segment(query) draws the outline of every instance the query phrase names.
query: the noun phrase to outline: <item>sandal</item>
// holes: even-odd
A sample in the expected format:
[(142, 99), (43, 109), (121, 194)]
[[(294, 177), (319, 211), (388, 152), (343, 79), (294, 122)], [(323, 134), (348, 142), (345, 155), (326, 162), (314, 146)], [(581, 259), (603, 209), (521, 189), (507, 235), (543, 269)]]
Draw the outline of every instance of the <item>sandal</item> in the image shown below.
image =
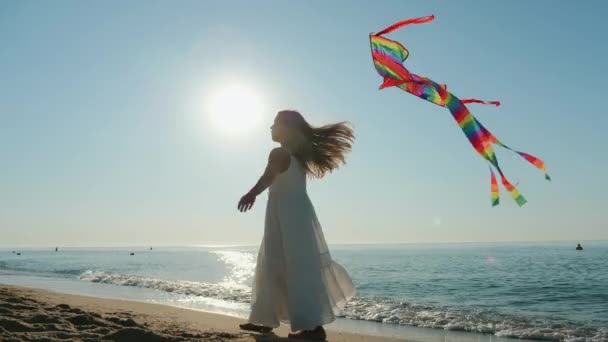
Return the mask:
[(258, 332), (265, 333), (269, 332), (273, 330), (273, 328), (260, 325), (258, 325), (251, 323), (243, 323), (245, 324), (240, 324), (239, 327), (243, 330), (253, 331)]
[(293, 333), (289, 333), (288, 338), (293, 339), (301, 340), (318, 341), (325, 341), (327, 337), (325, 330), (320, 326), (312, 330), (306, 330), (300, 331)]

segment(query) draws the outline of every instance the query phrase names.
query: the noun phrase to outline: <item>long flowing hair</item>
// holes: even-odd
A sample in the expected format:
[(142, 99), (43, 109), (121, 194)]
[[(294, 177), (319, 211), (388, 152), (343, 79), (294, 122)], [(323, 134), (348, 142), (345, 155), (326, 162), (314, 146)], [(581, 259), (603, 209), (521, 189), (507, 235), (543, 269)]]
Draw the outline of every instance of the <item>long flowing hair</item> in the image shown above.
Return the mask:
[(283, 143), (288, 147), (304, 168), (307, 174), (314, 178), (321, 178), (346, 163), (345, 154), (351, 151), (353, 143), (355, 139), (353, 130), (350, 126), (350, 123), (345, 121), (318, 127), (314, 127), (307, 122), (299, 112), (292, 110), (285, 110), (279, 112), (277, 116), (277, 120), (287, 127), (285, 140)]

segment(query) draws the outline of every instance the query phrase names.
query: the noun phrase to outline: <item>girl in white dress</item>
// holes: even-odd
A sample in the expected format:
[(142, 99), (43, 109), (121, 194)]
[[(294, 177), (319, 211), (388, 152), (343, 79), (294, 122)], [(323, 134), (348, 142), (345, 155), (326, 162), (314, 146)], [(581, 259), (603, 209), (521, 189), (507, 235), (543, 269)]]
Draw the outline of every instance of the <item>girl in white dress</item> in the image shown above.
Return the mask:
[(325, 340), (326, 336), (323, 326), (335, 320), (335, 314), (344, 308), (345, 303), (356, 294), (351, 278), (342, 266), (332, 260), (319, 222), (306, 190), (306, 176), (320, 178), (345, 163), (344, 154), (350, 150), (354, 137), (352, 129), (343, 122), (319, 127), (311, 127), (297, 111), (286, 110), (278, 113), (271, 128), (272, 138), (282, 146), (271, 151), (265, 171), (254, 187), (239, 200), (238, 209), (242, 212), (249, 210), (260, 193), (269, 188), (268, 200), (266, 209), (264, 237), (259, 250), (252, 289), (251, 310), (248, 323), (240, 325), (241, 329), (268, 332), (277, 327), (283, 322), (291, 325), (290, 339)]

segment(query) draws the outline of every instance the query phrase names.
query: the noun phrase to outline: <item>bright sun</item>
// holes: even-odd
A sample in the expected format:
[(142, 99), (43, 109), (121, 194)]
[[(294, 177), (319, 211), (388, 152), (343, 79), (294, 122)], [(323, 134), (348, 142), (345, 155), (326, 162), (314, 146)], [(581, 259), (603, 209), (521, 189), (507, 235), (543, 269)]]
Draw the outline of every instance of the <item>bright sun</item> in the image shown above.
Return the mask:
[(217, 89), (209, 98), (207, 105), (207, 111), (212, 124), (221, 134), (233, 136), (241, 136), (254, 129), (260, 123), (263, 116), (263, 104), (259, 95), (250, 87), (243, 85), (238, 85), (234, 84)]

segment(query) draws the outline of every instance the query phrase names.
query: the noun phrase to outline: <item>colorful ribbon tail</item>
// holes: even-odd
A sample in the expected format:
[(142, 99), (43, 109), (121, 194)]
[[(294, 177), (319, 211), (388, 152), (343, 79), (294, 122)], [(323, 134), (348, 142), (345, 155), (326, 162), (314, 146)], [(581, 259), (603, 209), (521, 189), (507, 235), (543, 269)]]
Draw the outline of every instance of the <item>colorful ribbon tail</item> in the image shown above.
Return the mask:
[(511, 196), (516, 203), (521, 207), (527, 203), (527, 201), (516, 188), (516, 187), (511, 184), (504, 176), (505, 175), (501, 175), (501, 179), (502, 183), (505, 188), (511, 195)]
[(518, 154), (527, 161), (531, 164), (545, 173), (545, 179), (551, 182), (551, 178), (547, 172), (545, 164), (542, 160), (534, 156), (527, 153), (515, 150), (506, 145), (500, 141), (490, 132), (478, 121), (477, 122), (483, 133), (491, 143), (495, 144)]
[(526, 153), (525, 152), (515, 151), (517, 153), (525, 159), (530, 163), (545, 173), (545, 179), (549, 181), (551, 181), (551, 177), (549, 175), (546, 170), (545, 163), (540, 159), (536, 157)]
[(499, 189), (496, 177), (490, 166), (491, 178), (491, 199), (492, 207), (499, 205)]
[(518, 154), (527, 161), (534, 166), (545, 173), (545, 178), (547, 181), (551, 181), (551, 178), (547, 172), (546, 169), (545, 162), (540, 159), (534, 156), (524, 152), (514, 150), (501, 142), (497, 140), (496, 139), (496, 144), (512, 151)]
[(489, 101), (474, 99), (461, 99), (461, 102), (465, 104), (472, 103), (484, 104), (489, 105), (493, 105), (497, 106), (497, 107), (501, 105), (500, 101)]
[(375, 34), (377, 36), (392, 32), (410, 24), (419, 24), (426, 23), (431, 21), (435, 19), (434, 14), (430, 16), (422, 17), (409, 19), (398, 22), (386, 28)]

